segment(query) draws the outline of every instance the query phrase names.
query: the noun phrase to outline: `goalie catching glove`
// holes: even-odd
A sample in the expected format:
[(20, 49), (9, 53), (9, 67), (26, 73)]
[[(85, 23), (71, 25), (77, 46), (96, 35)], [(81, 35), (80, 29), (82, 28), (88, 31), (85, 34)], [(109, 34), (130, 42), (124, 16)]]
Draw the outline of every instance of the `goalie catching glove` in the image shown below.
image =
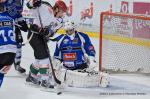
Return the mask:
[(40, 7), (41, 5), (41, 0), (33, 0), (33, 7)]

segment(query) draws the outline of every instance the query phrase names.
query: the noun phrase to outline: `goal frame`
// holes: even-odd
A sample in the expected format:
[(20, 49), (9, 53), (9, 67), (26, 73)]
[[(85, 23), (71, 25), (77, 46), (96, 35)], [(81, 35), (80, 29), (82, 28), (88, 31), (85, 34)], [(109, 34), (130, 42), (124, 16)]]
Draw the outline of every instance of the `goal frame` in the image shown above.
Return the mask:
[(104, 67), (102, 65), (103, 61), (102, 63), (102, 58), (103, 46), (102, 48), (103, 44), (103, 39), (102, 41), (103, 37), (103, 17), (104, 15), (113, 16), (119, 16), (131, 18), (138, 19), (146, 20), (150, 20), (150, 17), (142, 14), (143, 15), (139, 14), (133, 14), (127, 13), (129, 14), (124, 13), (120, 13), (108, 12), (101, 12), (100, 15), (100, 29), (99, 40), (100, 38), (99, 43), (99, 71), (102, 71), (102, 67)]

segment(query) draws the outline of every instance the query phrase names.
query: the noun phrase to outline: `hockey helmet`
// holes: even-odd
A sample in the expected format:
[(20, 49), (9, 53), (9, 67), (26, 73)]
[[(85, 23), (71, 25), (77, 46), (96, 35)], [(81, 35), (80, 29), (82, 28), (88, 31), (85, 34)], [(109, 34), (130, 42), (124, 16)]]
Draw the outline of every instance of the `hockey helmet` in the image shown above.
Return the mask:
[(5, 12), (6, 10), (6, 6), (5, 8), (4, 3), (0, 3), (0, 12)]
[(67, 6), (64, 1), (59, 0), (57, 1), (56, 1), (54, 6), (55, 6), (64, 11), (65, 12), (67, 12)]
[(64, 24), (64, 28), (67, 32), (67, 30), (71, 30), (75, 28), (75, 23), (69, 20), (65, 22)]

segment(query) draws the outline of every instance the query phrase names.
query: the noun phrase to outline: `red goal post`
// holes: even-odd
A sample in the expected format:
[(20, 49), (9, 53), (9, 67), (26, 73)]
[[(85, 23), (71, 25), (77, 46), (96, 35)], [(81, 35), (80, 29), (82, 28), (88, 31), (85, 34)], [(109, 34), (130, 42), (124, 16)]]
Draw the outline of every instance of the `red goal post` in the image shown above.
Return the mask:
[[(100, 71), (104, 69), (112, 69), (110, 70), (116, 69), (113, 71), (119, 71), (117, 70), (136, 72), (136, 71), (145, 72), (149, 72), (150, 73), (150, 29), (150, 16), (133, 14), (114, 13), (106, 12), (102, 12), (100, 15), (100, 38), (99, 42), (100, 46), (99, 55), (99, 62), (100, 68), (99, 66)], [(142, 56), (140, 59), (140, 55)], [(142, 62), (143, 60), (143, 64)]]

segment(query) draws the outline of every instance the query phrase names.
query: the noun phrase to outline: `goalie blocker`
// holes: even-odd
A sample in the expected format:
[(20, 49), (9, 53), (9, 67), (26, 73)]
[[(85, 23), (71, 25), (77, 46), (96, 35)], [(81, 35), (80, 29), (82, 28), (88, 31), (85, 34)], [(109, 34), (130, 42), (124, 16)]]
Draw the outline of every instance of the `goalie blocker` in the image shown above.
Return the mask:
[[(89, 36), (81, 32), (76, 31), (74, 22), (70, 21), (66, 21), (64, 25), (64, 28), (66, 32), (66, 34), (63, 34), (57, 37), (56, 40), (57, 42), (55, 51), (54, 56), (54, 67), (57, 71), (57, 76), (64, 82), (69, 86), (78, 87), (91, 87), (100, 86), (107, 87), (109, 82), (108, 83), (107, 77), (108, 79), (108, 74), (102, 72), (98, 72), (95, 59), (95, 51), (94, 47), (91, 42)], [(60, 66), (62, 63), (62, 69), (61, 66)], [(78, 71), (80, 70), (81, 72)]]

